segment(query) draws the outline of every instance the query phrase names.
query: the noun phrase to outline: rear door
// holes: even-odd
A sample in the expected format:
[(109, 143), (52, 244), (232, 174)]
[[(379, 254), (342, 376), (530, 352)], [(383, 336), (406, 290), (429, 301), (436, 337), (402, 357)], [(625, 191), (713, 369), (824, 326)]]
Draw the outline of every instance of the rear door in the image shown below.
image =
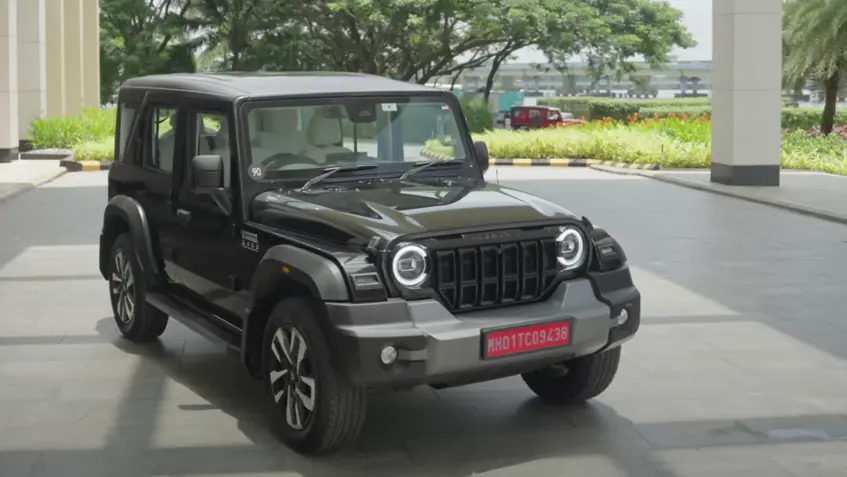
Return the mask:
[(127, 144), (126, 154), (122, 166), (131, 169), (131, 178), (120, 182), (121, 191), (132, 197), (141, 204), (146, 214), (156, 257), (161, 257), (167, 277), (174, 283), (179, 282), (179, 275), (173, 261), (174, 240), (179, 224), (175, 213), (174, 200), (175, 184), (174, 165), (182, 152), (180, 145), (184, 143), (184, 132), (180, 121), (184, 122), (184, 116), (179, 107), (179, 95), (172, 92), (159, 91), (147, 93), (143, 107), (137, 114), (137, 123), (132, 131), (133, 137)]

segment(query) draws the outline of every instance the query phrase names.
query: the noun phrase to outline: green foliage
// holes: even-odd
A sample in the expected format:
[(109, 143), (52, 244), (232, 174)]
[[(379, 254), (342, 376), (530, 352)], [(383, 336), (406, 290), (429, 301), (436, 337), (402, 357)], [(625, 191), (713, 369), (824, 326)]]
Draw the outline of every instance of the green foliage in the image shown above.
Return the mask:
[(74, 159), (77, 161), (98, 161), (96, 162), (110, 161), (114, 159), (114, 138), (104, 139), (105, 140), (83, 142), (74, 147)]
[(691, 106), (687, 105), (679, 106), (654, 106), (641, 108), (637, 115), (642, 118), (658, 118), (681, 117), (696, 118), (702, 116), (711, 117), (711, 108), (708, 104), (703, 106)]
[(479, 99), (475, 99), (461, 98), (460, 101), (463, 113), (467, 123), (468, 128), (471, 133), (480, 133), (494, 128), (493, 117), (491, 110), (487, 103)]
[[(659, 164), (666, 168), (708, 168), (711, 161), (711, 129), (709, 120), (684, 120), (674, 119), (641, 121), (636, 123), (606, 122), (588, 123), (584, 126), (526, 131), (496, 130), (474, 135), (474, 140), (486, 141), (491, 158), (579, 158), (643, 164)], [(803, 130), (783, 134), (782, 163), (784, 168), (811, 170), (847, 175), (847, 139), (841, 136), (811, 137)], [(441, 146), (432, 141), (426, 147), (438, 153)]]
[[(628, 121), (634, 114), (641, 118), (650, 117), (664, 118), (674, 116), (685, 116), (692, 118), (703, 115), (711, 117), (711, 103), (710, 98), (650, 99), (644, 100), (628, 100), (576, 97), (552, 98), (539, 99), (538, 103), (558, 108), (590, 121), (601, 120), (608, 117), (613, 120)], [(802, 129), (806, 130), (820, 123), (821, 110), (813, 108), (782, 107), (782, 127), (789, 130)], [(847, 124), (847, 112), (838, 112), (834, 120), (834, 124)], [(787, 97), (782, 99), (784, 105), (793, 100)]]
[(784, 73), (783, 84), (792, 85), (795, 89), (807, 82), (823, 84), (825, 103), (820, 119), (823, 132), (828, 135), (832, 130), (836, 120), (836, 108), (839, 90), (844, 77), (847, 77), (847, 11), (844, 7), (844, 2), (836, 0), (785, 0), (783, 7), (783, 65)]
[[(568, 58), (575, 53), (581, 53), (586, 59), (593, 77), (597, 80), (607, 75), (620, 79), (627, 73), (632, 73), (636, 70), (630, 61), (635, 55), (641, 55), (652, 67), (659, 67), (668, 62), (670, 53), (673, 47), (687, 48), (697, 46), (692, 36), (682, 24), (682, 12), (665, 2), (650, 0), (592, 0), (589, 4), (594, 13), (581, 21), (574, 33), (565, 36), (565, 46), (555, 34), (539, 45), (557, 69), (564, 70)], [(574, 36), (578, 41), (571, 41)]]
[(452, 76), (468, 68), (482, 66), (494, 61), (497, 67), (519, 49), (532, 45), (544, 50), (556, 69), (561, 67), (559, 60), (581, 51), (598, 60), (598, 67), (624, 69), (629, 59), (639, 54), (658, 64), (664, 62), (672, 48), (694, 45), (680, 21), (681, 13), (664, 3), (650, 0), (492, 0), (485, 2), (463, 2), (439, 0), (316, 0), (308, 2), (282, 2), (274, 0), (101, 0), (101, 88), (104, 100), (112, 99), (119, 84), (131, 77), (155, 73), (193, 71), (198, 67), (221, 70), (324, 70), (357, 71), (424, 83), (441, 76)]
[(623, 120), (642, 109), (651, 107), (676, 108), (680, 109), (692, 107), (709, 106), (710, 98), (655, 99), (628, 100), (582, 97), (566, 97), (564, 98), (547, 98), (538, 100), (539, 104), (551, 106), (573, 114), (577, 117), (584, 117), (588, 120), (602, 119), (606, 117)]
[(39, 149), (48, 148), (55, 148), (70, 149), (83, 142), (114, 137), (115, 128), (115, 109), (90, 109), (86, 108), (78, 117), (57, 117), (34, 119), (29, 126), (29, 135), (35, 148)]
[(106, 102), (113, 100), (118, 86), (127, 79), (141, 75), (178, 72), (191, 72), (195, 71), (194, 52), (199, 46), (198, 42), (190, 39), (190, 34), (196, 26), (190, 21), (191, 7), (197, 3), (190, 0), (100, 0), (100, 33), (101, 101)]
[[(821, 119), (821, 109), (811, 108), (783, 108), (782, 113), (782, 127), (786, 130), (806, 130), (816, 125), (820, 125)], [(847, 111), (838, 111), (834, 117), (834, 124), (847, 124)]]

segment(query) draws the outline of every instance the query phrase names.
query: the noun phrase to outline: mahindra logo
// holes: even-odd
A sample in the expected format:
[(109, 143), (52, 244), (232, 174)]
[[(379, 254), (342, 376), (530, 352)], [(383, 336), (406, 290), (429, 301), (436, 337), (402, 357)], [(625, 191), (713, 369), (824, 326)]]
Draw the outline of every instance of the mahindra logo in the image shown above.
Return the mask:
[(498, 232), (485, 232), (477, 234), (465, 234), (464, 237), (469, 240), (474, 242), (483, 241), (491, 241), (498, 240), (507, 239), (511, 237), (511, 233), (504, 231)]

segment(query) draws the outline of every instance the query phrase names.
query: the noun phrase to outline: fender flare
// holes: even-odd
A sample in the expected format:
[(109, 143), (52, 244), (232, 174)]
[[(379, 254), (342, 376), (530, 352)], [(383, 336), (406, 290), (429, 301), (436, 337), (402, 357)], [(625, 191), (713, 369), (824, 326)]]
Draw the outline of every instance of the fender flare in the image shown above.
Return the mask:
[(121, 221), (127, 225), (129, 229), (138, 261), (148, 284), (153, 285), (157, 284), (160, 268), (155, 256), (148, 219), (142, 205), (132, 198), (121, 194), (112, 198), (105, 208), (103, 222), (103, 229), (101, 233), (100, 264), (101, 275), (108, 279), (108, 263), (111, 250), (111, 243), (117, 236), (109, 227), (116, 220)]
[(252, 299), (252, 308), (243, 325), (241, 349), (242, 359), (248, 368), (253, 370), (255, 356), (262, 354), (253, 347), (264, 332), (266, 320), (272, 308), (280, 297), (279, 288), (287, 282), (292, 282), (300, 287), (300, 295), (306, 294), (322, 301), (344, 302), (351, 300), (344, 273), (340, 265), (331, 259), (306, 249), (290, 245), (275, 245), (266, 251), (255, 270), (251, 283)]

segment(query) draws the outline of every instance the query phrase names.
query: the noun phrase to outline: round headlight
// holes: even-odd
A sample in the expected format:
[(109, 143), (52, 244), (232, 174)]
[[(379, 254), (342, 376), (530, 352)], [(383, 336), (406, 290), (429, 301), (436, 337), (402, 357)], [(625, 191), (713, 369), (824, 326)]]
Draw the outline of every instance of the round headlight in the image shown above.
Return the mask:
[(423, 283), (427, 277), (427, 257), (426, 250), (422, 247), (418, 245), (406, 245), (399, 249), (392, 261), (392, 269), (394, 277), (398, 283), (406, 287), (414, 287)]
[(585, 243), (582, 235), (576, 228), (564, 228), (557, 238), (558, 255), (557, 259), (559, 264), (566, 270), (577, 268), (582, 265), (586, 258), (585, 247)]

